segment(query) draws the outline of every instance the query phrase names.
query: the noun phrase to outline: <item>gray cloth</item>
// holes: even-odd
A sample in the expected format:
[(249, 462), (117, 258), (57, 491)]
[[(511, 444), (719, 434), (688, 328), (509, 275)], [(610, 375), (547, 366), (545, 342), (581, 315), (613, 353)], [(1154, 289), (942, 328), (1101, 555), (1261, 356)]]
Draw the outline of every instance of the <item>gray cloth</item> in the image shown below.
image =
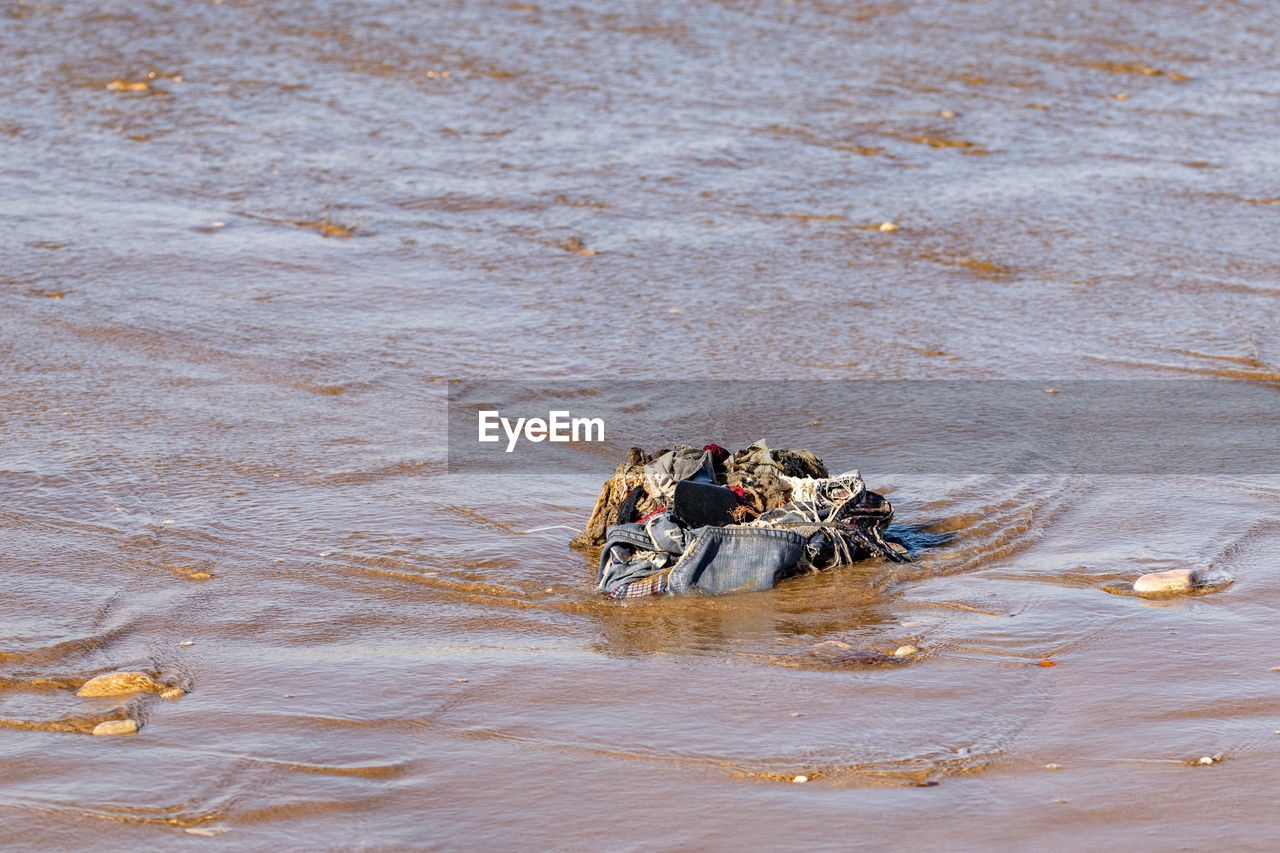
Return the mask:
[(710, 483), (715, 483), (715, 473), (711, 452), (688, 447), (681, 447), (663, 454), (644, 467), (644, 477), (646, 489), (650, 497), (669, 508), (673, 504), (675, 483), (682, 480), (693, 479)]

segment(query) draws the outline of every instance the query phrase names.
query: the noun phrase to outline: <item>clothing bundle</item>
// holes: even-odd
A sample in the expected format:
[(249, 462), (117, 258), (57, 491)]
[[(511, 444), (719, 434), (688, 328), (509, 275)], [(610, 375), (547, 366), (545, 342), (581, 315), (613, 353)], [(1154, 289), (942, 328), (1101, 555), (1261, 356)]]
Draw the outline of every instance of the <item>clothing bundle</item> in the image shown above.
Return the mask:
[(807, 451), (770, 450), (762, 440), (732, 454), (714, 443), (698, 448), (683, 445), (651, 456), (634, 447), (603, 487), (586, 529), (573, 540), (576, 547), (601, 548), (597, 581), (602, 593), (613, 599), (696, 593), (716, 594), (768, 589), (790, 575), (845, 565), (873, 555), (899, 562), (909, 561), (906, 547), (885, 534), (894, 511), (884, 496), (867, 490), (857, 470), (831, 477), (820, 459)]

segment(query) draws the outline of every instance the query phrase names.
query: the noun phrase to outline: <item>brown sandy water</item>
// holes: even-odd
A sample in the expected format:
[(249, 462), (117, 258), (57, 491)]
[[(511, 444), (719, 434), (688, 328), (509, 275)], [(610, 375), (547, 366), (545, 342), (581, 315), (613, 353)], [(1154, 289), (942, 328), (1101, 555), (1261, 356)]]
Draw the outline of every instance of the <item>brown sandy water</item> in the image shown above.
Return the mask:
[[(1280, 826), (1274, 805), (1280, 702), (1275, 616), (1280, 603), (1280, 478), (1187, 470), (1183, 476), (864, 474), (930, 542), (911, 566), (871, 563), (737, 598), (608, 605), (592, 594), (590, 561), (565, 545), (615, 460), (589, 457), (598, 473), (509, 478), (446, 473), (445, 378), (1210, 378), (1273, 381), (1280, 370), (1280, 145), (1277, 6), (1250, 2), (661, 2), (649, 4), (13, 2), (0, 17), (0, 219), (0, 833), (10, 849), (602, 847), (624, 849), (801, 846), (1272, 848)], [(1171, 567), (1210, 570), (1235, 582), (1208, 595), (1152, 601), (1118, 593), (1139, 573)], [(78, 699), (74, 689), (94, 673), (139, 668), (190, 689), (184, 698)], [(130, 715), (145, 725), (132, 737), (88, 737), (95, 722)], [(790, 439), (766, 418), (707, 439)], [(825, 460), (837, 471), (858, 465), (857, 411), (832, 411), (850, 422), (847, 452)], [(898, 666), (857, 664), (907, 642), (923, 651)]]

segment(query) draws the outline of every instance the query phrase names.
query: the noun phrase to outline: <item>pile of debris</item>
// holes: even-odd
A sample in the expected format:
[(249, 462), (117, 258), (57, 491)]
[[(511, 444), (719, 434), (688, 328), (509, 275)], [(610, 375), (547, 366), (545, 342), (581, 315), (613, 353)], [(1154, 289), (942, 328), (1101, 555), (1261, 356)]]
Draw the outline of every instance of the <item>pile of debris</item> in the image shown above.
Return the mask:
[(586, 528), (571, 542), (576, 548), (600, 548), (598, 582), (602, 593), (614, 599), (697, 593), (714, 594), (767, 589), (791, 575), (849, 564), (871, 555), (899, 562), (910, 561), (905, 547), (885, 534), (894, 510), (882, 495), (867, 490), (857, 470), (831, 477), (821, 460), (808, 451), (770, 450), (762, 440), (732, 454), (713, 443), (700, 449), (684, 445), (649, 456), (634, 446), (603, 487)]

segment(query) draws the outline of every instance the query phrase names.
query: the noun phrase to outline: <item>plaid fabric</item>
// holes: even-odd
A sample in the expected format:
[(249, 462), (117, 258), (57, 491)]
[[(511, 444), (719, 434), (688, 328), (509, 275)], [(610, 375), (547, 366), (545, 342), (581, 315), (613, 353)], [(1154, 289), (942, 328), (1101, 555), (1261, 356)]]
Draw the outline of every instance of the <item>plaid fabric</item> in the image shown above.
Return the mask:
[(656, 574), (620, 586), (606, 596), (611, 600), (654, 597), (669, 594), (669, 577), (672, 570), (668, 569)]

